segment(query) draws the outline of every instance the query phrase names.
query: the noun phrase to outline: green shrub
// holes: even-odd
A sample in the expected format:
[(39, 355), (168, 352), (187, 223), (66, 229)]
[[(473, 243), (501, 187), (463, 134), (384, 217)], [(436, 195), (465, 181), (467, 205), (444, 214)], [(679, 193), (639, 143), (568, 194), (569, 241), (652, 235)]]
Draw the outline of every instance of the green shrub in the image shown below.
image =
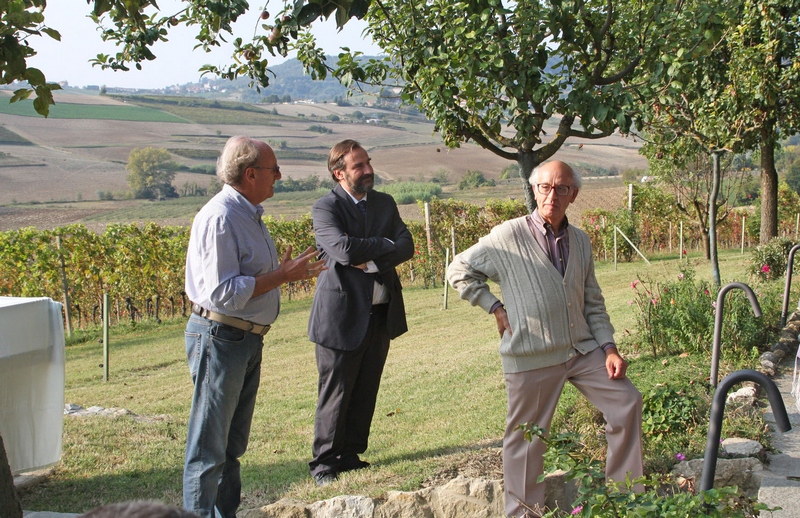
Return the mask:
[(613, 213), (604, 209), (592, 209), (581, 212), (580, 228), (586, 232), (590, 239), (595, 258), (598, 259), (603, 256), (603, 251), (607, 251), (606, 243), (611, 242), (613, 247), (613, 222)]
[[(793, 241), (785, 237), (775, 237), (766, 244), (757, 246), (751, 253), (747, 271), (751, 278), (766, 281), (782, 278), (785, 274), (788, 263), (788, 256), (791, 249), (794, 245)], [(794, 272), (800, 271), (798, 267), (798, 261), (794, 261)]]
[[(611, 231), (605, 235), (606, 239), (605, 246), (607, 250), (614, 251), (614, 231), (613, 226), (616, 225), (632, 243), (638, 247), (640, 241), (638, 230), (638, 217), (636, 213), (626, 208), (620, 208), (614, 213), (612, 222)], [(625, 262), (631, 262), (635, 253), (634, 248), (621, 235), (617, 235), (617, 252)]]
[[(660, 283), (638, 278), (631, 283), (635, 295), (630, 304), (638, 308), (636, 332), (633, 336), (635, 348), (649, 349), (654, 356), (684, 352), (710, 353), (713, 340), (718, 289), (707, 282), (696, 280), (693, 269), (683, 268), (677, 280)], [(755, 318), (751, 305), (742, 290), (729, 291), (726, 296), (721, 331), (721, 341), (726, 358), (735, 362), (740, 362), (764, 349), (776, 331), (773, 324), (778, 322), (781, 296), (779, 283), (758, 284), (755, 291), (764, 316)]]
[(319, 125), (313, 125), (308, 128), (308, 131), (324, 134), (329, 134), (333, 133), (333, 130), (325, 126)]
[(494, 180), (487, 180), (481, 171), (473, 170), (468, 170), (458, 185), (458, 189), (461, 190), (486, 186), (494, 186), (495, 184)]
[(631, 286), (634, 291), (634, 298), (630, 303), (638, 308), (635, 346), (650, 350), (654, 355), (707, 350), (712, 341), (714, 321), (713, 314), (713, 306), (715, 291), (708, 282), (696, 280), (693, 269), (683, 268), (676, 281), (661, 283), (639, 278), (632, 282)]
[[(603, 462), (583, 454), (579, 436), (575, 434), (560, 434), (548, 437), (546, 430), (527, 422), (518, 428), (528, 441), (538, 436), (547, 446), (549, 458), (555, 461), (550, 463), (549, 471), (566, 470), (566, 479), (578, 482), (578, 494), (571, 511), (551, 510), (541, 516), (549, 518), (573, 516), (604, 518), (615, 518), (625, 516), (671, 516), (685, 518), (704, 517), (721, 518), (725, 517), (746, 518), (758, 516), (761, 511), (770, 510), (767, 506), (741, 494), (736, 487), (727, 487), (705, 491), (695, 494), (683, 491), (668, 476), (656, 475), (606, 484)], [(645, 491), (639, 493), (632, 491), (634, 484), (644, 484)]]
[(382, 191), (393, 196), (397, 204), (402, 205), (411, 204), (419, 201), (428, 202), (442, 194), (442, 189), (439, 184), (431, 182), (422, 182), (409, 181), (405, 182), (398, 182), (384, 185), (381, 189)]
[[(653, 441), (663, 442), (672, 436), (687, 436), (692, 429), (702, 422), (700, 414), (700, 398), (685, 390), (665, 385), (655, 387), (643, 396), (643, 435)], [(685, 430), (686, 434), (675, 434), (679, 430)]]

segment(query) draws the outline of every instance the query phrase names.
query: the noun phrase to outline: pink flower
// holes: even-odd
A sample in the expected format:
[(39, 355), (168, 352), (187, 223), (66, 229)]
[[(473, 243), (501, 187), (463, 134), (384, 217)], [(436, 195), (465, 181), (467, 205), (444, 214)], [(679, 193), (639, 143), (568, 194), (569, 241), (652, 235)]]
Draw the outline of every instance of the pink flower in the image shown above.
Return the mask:
[(678, 461), (684, 461), (685, 459), (685, 455), (679, 452), (675, 456)]
[(582, 510), (583, 506), (581, 505), (580, 505), (576, 507), (571, 511), (571, 515), (575, 515), (579, 514)]
[(638, 278), (637, 280), (634, 280), (631, 284), (631, 288), (635, 290), (639, 282)]
[(762, 264), (761, 271), (763, 273), (769, 273), (770, 271), (770, 267), (768, 264), (764, 264), (763, 266)]
[(686, 255), (687, 253), (688, 252), (684, 249), (682, 252), (683, 255)]
[(704, 289), (704, 293), (705, 295), (709, 295), (710, 294), (708, 289)]
[(654, 306), (657, 305), (657, 299), (653, 298), (652, 300), (651, 298), (651, 301)]
[(684, 278), (684, 274), (682, 273), (681, 273), (678, 275), (678, 279), (681, 280)]

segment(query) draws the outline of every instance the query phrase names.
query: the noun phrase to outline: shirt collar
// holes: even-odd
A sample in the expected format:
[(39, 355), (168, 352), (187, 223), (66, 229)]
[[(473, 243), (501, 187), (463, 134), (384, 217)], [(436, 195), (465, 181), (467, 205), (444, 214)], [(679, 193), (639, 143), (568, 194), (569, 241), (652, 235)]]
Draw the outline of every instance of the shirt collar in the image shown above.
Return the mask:
[(256, 218), (260, 219), (264, 212), (264, 210), (261, 204), (254, 205), (250, 202), (238, 191), (229, 184), (224, 184), (222, 189), (224, 194)]
[(367, 194), (365, 193), (364, 197), (360, 200), (354, 197), (348, 190), (343, 187), (344, 188), (342, 188), (352, 201), (355, 205), (359, 203), (359, 201), (366, 201), (367, 199)]
[(554, 235), (554, 236), (558, 237), (565, 233), (569, 223), (565, 214), (564, 221), (560, 229), (554, 229), (547, 223), (543, 219), (539, 213), (538, 208), (534, 210), (532, 216), (532, 220), (536, 229), (544, 235), (547, 233), (547, 229), (550, 228)]

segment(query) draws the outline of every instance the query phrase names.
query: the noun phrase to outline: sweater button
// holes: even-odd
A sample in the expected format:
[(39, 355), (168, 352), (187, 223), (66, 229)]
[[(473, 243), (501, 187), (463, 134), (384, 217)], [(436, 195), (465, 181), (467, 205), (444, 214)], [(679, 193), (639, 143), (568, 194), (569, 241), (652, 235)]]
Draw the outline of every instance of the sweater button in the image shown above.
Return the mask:
[(570, 328), (573, 328), (574, 327), (574, 323), (570, 323)]

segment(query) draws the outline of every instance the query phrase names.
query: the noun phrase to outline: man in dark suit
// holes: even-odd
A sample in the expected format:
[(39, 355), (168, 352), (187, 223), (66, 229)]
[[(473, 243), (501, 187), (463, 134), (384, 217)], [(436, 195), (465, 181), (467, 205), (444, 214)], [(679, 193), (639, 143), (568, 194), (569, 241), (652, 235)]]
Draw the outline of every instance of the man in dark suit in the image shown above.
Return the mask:
[(309, 321), (309, 337), (316, 345), (316, 359), (319, 373), (318, 396), (310, 473), (320, 487), (331, 483), (343, 472), (368, 467), (369, 463), (358, 458), (366, 449), (382, 372), (388, 352), (390, 340), (407, 331), (402, 289), (395, 267), (414, 256), (413, 238), (399, 215), (396, 203), (390, 195), (374, 191), (374, 174), (369, 155), (356, 141), (346, 140), (335, 145), (329, 153), (328, 168), (337, 186), (313, 205), (312, 215), (319, 257), (328, 267), (318, 279)]

